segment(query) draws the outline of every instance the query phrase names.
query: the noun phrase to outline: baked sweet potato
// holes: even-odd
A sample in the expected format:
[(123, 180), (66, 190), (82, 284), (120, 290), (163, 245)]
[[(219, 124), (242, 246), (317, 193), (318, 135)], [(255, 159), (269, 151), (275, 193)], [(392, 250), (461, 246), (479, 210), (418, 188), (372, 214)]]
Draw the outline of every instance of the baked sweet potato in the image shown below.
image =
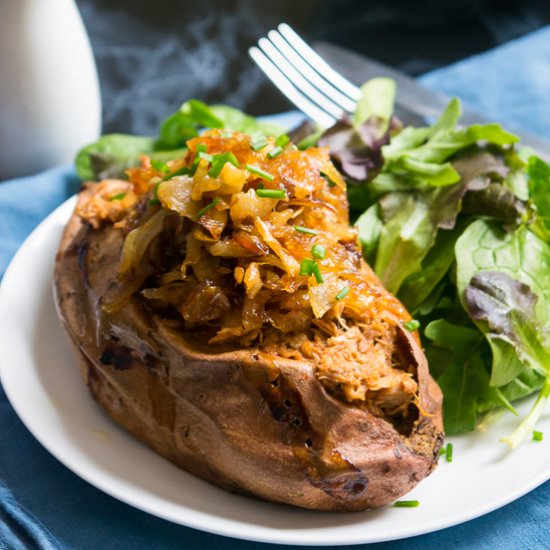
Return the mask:
[(146, 158), (141, 168), (129, 170), (129, 181), (110, 180), (86, 186), (64, 234), (57, 257), (55, 284), (60, 315), (79, 357), (82, 374), (94, 398), (114, 420), (166, 458), (190, 472), (231, 491), (318, 510), (353, 511), (379, 507), (401, 497), (434, 469), (442, 442), (441, 392), (431, 377), (417, 337), (402, 326), (411, 317), (394, 297), (387, 293), (362, 258), (354, 229), (349, 227), (345, 185), (323, 149), (296, 150), (290, 143), (277, 156), (266, 154), (275, 148), (272, 140), (260, 151), (252, 150), (249, 136), (211, 131), (190, 142), (188, 156), (167, 166), (152, 166)]

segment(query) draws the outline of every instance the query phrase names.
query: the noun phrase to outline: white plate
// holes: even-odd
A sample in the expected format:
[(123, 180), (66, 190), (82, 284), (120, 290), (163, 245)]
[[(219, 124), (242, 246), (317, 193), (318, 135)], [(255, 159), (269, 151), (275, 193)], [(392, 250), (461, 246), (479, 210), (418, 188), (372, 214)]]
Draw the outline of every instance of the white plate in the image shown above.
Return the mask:
[[(75, 473), (105, 492), (133, 506), (176, 523), (227, 536), (265, 542), (308, 545), (351, 544), (392, 540), (434, 531), (466, 521), (501, 507), (538, 486), (550, 477), (550, 436), (542, 442), (527, 441), (511, 454), (497, 439), (512, 430), (517, 420), (509, 413), (487, 433), (453, 438), (454, 462), (442, 464), (405, 498), (420, 500), (419, 508), (386, 508), (371, 512), (343, 514), (313, 512), (261, 502), (225, 492), (180, 470), (117, 427), (93, 401), (80, 377), (75, 359), (58, 321), (52, 295), (52, 276), (55, 254), (63, 227), (75, 205), (72, 198), (58, 208), (30, 236), (14, 258), (0, 288), (0, 332), (3, 344), (0, 359), (2, 382), (13, 406), (27, 427), (49, 451)], [(537, 428), (550, 435), (550, 415), (547, 411)], [(531, 403), (523, 403), (520, 409), (523, 414)]]

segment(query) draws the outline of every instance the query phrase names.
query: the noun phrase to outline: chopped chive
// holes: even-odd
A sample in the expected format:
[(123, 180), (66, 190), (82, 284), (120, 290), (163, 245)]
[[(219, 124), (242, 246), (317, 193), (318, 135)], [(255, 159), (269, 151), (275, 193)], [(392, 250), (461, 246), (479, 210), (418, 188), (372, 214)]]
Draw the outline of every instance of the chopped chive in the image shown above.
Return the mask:
[(322, 172), (320, 172), (320, 175), (328, 182), (328, 186), (330, 187), (334, 187), (337, 185), (326, 173)]
[(267, 153), (267, 158), (271, 160), (275, 158), (280, 155), (283, 151), (282, 147), (278, 146), (276, 146)]
[(336, 296), (335, 299), (338, 301), (343, 299), (349, 293), (350, 287), (348, 286), (346, 286), (342, 288)]
[(420, 326), (420, 322), (414, 319), (411, 320), (404, 323), (403, 322), (403, 327), (409, 331), (412, 332), (417, 331)]
[(217, 197), (212, 200), (212, 202), (207, 205), (199, 211), (196, 215), (196, 220), (199, 220), (206, 212), (212, 208), (221, 201), (218, 197)]
[(286, 199), (287, 197), (285, 190), (274, 189), (256, 189), (256, 195), (261, 198)]
[(319, 265), (315, 262), (314, 261), (312, 268), (312, 274), (313, 274), (315, 278), (317, 283), (320, 284), (324, 282), (323, 279), (320, 269)]
[(264, 148), (268, 143), (268, 141), (266, 137), (262, 135), (254, 135), (256, 136), (252, 136), (252, 139), (250, 145), (251, 147), (254, 151), (258, 151)]
[(306, 234), (314, 235), (318, 235), (319, 233), (319, 231), (317, 230), (301, 226), (294, 226), (294, 229), (298, 232)]
[(164, 162), (155, 159), (151, 159), (151, 165), (154, 169), (163, 173), (163, 174), (167, 174), (170, 170), (169, 166)]
[(440, 456), (442, 456), (446, 454), (446, 449), (445, 447), (441, 447), (439, 453)]
[(190, 175), (194, 175), (198, 167), (200, 160), (200, 154), (206, 152), (206, 145), (202, 143), (199, 143), (196, 148), (195, 155), (190, 171)]
[(213, 155), (207, 154), (209, 153), (203, 152), (202, 151), (198, 153), (199, 158), (202, 159), (209, 161), (207, 162), (212, 162), (213, 158)]
[(260, 168), (254, 165), (248, 164), (246, 164), (246, 169), (255, 174), (268, 181), (273, 181), (274, 177), (273, 175), (266, 172)]
[(394, 502), (393, 506), (395, 507), (399, 507), (410, 508), (418, 507), (420, 504), (418, 500), (405, 500), (401, 501), (398, 501)]
[(123, 192), (123, 193), (118, 194), (110, 198), (109, 197), (109, 201), (119, 201), (123, 199), (126, 195), (127, 194)]
[(157, 206), (161, 204), (161, 203), (158, 196), (158, 188), (161, 182), (157, 182), (154, 186), (153, 191), (153, 196), (154, 197), (149, 200), (149, 205), (153, 206)]
[(326, 255), (326, 248), (320, 244), (316, 244), (312, 247), (311, 251), (313, 258), (318, 259), (324, 259)]
[(240, 167), (238, 161), (233, 153), (227, 152), (228, 153), (218, 154), (213, 156), (211, 162), (211, 168), (208, 173), (209, 176), (214, 178), (218, 177), (226, 163), (228, 162), (238, 168)]
[(299, 275), (302, 275), (311, 276), (313, 272), (313, 266), (317, 264), (313, 260), (305, 258), (301, 261)]
[(543, 439), (543, 432), (538, 431), (534, 430), (532, 434), (532, 439), (535, 441), (542, 441)]
[(283, 148), (290, 142), (290, 140), (289, 136), (285, 134), (282, 134), (276, 139), (275, 144), (277, 146)]
[(448, 443), (447, 445), (446, 452), (446, 461), (448, 462), (452, 462), (453, 460), (453, 447), (452, 443)]
[(301, 261), (299, 275), (314, 276), (318, 284), (323, 283), (322, 275), (318, 264), (313, 260), (305, 258)]

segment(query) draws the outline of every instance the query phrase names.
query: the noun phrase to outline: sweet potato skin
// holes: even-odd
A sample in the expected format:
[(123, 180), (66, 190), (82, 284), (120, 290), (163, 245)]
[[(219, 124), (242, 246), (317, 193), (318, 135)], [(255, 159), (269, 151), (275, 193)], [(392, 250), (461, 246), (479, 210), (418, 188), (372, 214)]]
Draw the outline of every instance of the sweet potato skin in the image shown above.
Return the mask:
[(102, 300), (120, 291), (116, 277), (123, 232), (107, 225), (95, 230), (74, 215), (65, 231), (56, 260), (55, 285), (59, 314), (79, 357), (81, 372), (93, 397), (116, 422), (166, 458), (186, 470), (227, 490), (316, 510), (355, 511), (384, 506), (408, 492), (436, 466), (443, 439), (440, 390), (429, 374), (426, 360), (414, 338), (405, 330), (398, 332), (402, 347), (417, 366), (420, 412), (410, 434), (401, 435), (391, 423), (360, 408), (334, 398), (319, 382), (310, 363), (280, 358), (254, 349), (206, 354), (168, 321), (147, 310), (138, 300), (132, 299), (115, 315), (108, 315), (101, 307)]

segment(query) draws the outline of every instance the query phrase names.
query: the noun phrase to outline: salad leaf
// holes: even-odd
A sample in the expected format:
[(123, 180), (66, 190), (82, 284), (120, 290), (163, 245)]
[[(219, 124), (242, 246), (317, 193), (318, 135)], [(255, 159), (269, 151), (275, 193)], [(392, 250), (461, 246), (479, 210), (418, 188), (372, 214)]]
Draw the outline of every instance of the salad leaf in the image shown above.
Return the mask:
[(370, 180), (379, 172), (384, 162), (381, 151), (381, 147), (389, 143), (390, 132), (396, 129), (397, 123), (393, 116), (395, 96), (395, 83), (392, 79), (384, 78), (375, 78), (364, 84), (361, 88), (361, 95), (351, 120), (347, 118), (338, 121), (321, 135), (318, 142), (320, 146), (325, 146), (329, 147), (331, 158), (338, 165), (350, 184), (355, 185), (359, 182)]
[[(422, 261), (420, 269), (409, 275), (404, 281), (398, 293), (398, 297), (413, 315), (433, 292), (435, 288), (449, 270), (453, 264), (455, 259), (454, 245), (464, 229), (464, 223), (460, 223), (454, 229), (447, 231), (438, 231), (434, 244)], [(433, 305), (435, 307), (440, 296)]]
[(425, 330), (425, 336), (432, 342), (431, 355), (438, 349), (446, 352), (445, 356), (440, 353), (437, 358), (438, 363), (445, 365), (443, 373), (436, 379), (444, 394), (443, 409), (443, 415), (446, 433), (452, 435), (473, 430), (477, 422), (477, 403), (480, 398), (490, 392), (489, 383), (489, 376), (485, 368), (480, 353), (483, 343), (483, 335), (474, 328), (463, 327), (455, 325), (443, 319), (439, 319), (429, 324)]
[(232, 107), (221, 105), (209, 106), (199, 100), (191, 99), (182, 104), (179, 110), (165, 119), (161, 126), (158, 139), (156, 143), (156, 148), (167, 149), (172, 149), (183, 147), (188, 140), (198, 135), (199, 131), (204, 128), (219, 128), (251, 134), (258, 133), (276, 136), (280, 135), (283, 131), (281, 127), (271, 123), (263, 122)]
[(269, 136), (277, 137), (282, 134), (285, 133), (286, 129), (277, 124), (261, 120), (252, 116), (246, 114), (235, 108), (224, 105), (214, 105), (209, 108), (213, 115), (221, 121), (223, 125), (219, 127), (229, 130), (251, 134), (260, 133)]
[(381, 169), (383, 162), (381, 148), (389, 139), (388, 132), (379, 138), (377, 124), (370, 124), (368, 120), (357, 131), (349, 119), (343, 119), (324, 132), (318, 141), (318, 145), (329, 147), (331, 158), (347, 178), (351, 185), (370, 179)]
[(438, 229), (451, 229), (455, 226), (456, 220), (461, 208), (462, 198), (471, 183), (478, 183), (473, 180), (468, 183), (460, 183), (445, 187), (433, 187), (412, 192), (398, 192), (385, 194), (379, 201), (382, 217), (385, 224), (381, 230), (375, 265), (375, 271), (389, 291), (397, 294), (404, 280), (413, 274), (422, 270), (422, 262), (435, 243)]
[(464, 197), (463, 209), (464, 213), (472, 215), (484, 216), (501, 219), (504, 223), (505, 229), (513, 229), (523, 223), (531, 223), (534, 219), (534, 212), (527, 202), (522, 200), (513, 192), (503, 185), (496, 183), (491, 183), (487, 187), (468, 194)]
[(363, 124), (369, 121), (377, 127), (378, 133), (378, 137), (382, 137), (388, 129), (393, 115), (396, 91), (396, 85), (394, 80), (389, 78), (378, 77), (369, 80), (360, 87), (361, 95), (357, 102), (356, 108), (352, 118), (355, 129), (359, 131)]
[(499, 124), (475, 125), (464, 128), (455, 128), (461, 111), (460, 102), (455, 98), (449, 104), (445, 110), (433, 126), (429, 128), (421, 128), (407, 129), (399, 135), (388, 145), (383, 148), (383, 153), (385, 160), (385, 170), (393, 172), (404, 172), (418, 175), (424, 179), (432, 185), (440, 186), (449, 185), (460, 180), (460, 175), (448, 160), (451, 156), (464, 149), (481, 141), (499, 145), (509, 145), (519, 141), (516, 136), (503, 130)]
[(538, 298), (527, 285), (511, 278), (508, 274), (496, 271), (480, 271), (472, 278), (465, 291), (465, 301), (470, 315), (474, 321), (483, 321), (487, 323), (486, 334), (491, 339), (500, 339), (514, 346), (520, 358), (525, 362), (529, 363), (537, 368), (541, 365), (547, 365), (550, 372), (550, 353), (547, 348), (550, 336), (545, 328), (537, 318), (535, 308)]
[[(491, 386), (498, 386), (515, 381), (527, 365), (545, 379), (541, 391), (533, 408), (517, 429), (506, 441), (511, 447), (515, 447), (534, 425), (550, 393), (550, 341), (544, 328), (550, 318), (550, 247), (524, 225), (512, 232), (505, 232), (492, 222), (485, 220), (478, 220), (471, 225), (457, 242), (457, 286), (467, 309), (471, 308), (471, 313), (488, 340), (493, 352), (493, 364), (491, 378)], [(475, 307), (472, 283), (477, 286), (477, 298), (484, 298), (485, 307)], [(476, 283), (476, 276), (488, 272), (501, 274), (488, 276)], [(492, 318), (485, 313), (486, 308), (494, 309)], [(498, 308), (494, 305), (497, 298), (501, 303)]]
[(519, 358), (537, 371), (542, 366), (546, 371), (547, 380), (531, 412), (512, 435), (504, 439), (513, 449), (533, 427), (541, 413), (550, 394), (550, 340), (548, 332), (537, 316), (535, 308), (538, 298), (525, 283), (518, 282), (503, 272), (482, 271), (475, 275), (466, 289), (465, 300), (471, 317), (476, 321), (486, 323), (484, 330), (490, 340), (501, 340), (513, 345)]
[(537, 210), (537, 234), (546, 241), (550, 240), (550, 165), (539, 158), (535, 156), (531, 156), (528, 161), (529, 191), (529, 195)]
[(355, 225), (358, 229), (358, 234), (359, 240), (362, 246), (363, 255), (368, 263), (373, 263), (375, 260), (375, 253), (377, 248), (380, 235), (383, 224), (378, 212), (378, 204), (374, 204), (369, 208), (359, 217), (355, 223)]
[[(500, 407), (515, 412), (511, 402), (542, 387), (546, 379), (542, 355), (538, 355), (528, 364), (515, 339), (490, 337), (487, 321), (471, 319), (465, 299), (465, 290), (477, 273), (491, 271), (503, 273), (519, 284), (526, 284), (537, 299), (535, 311), (541, 326), (550, 321), (550, 300), (550, 194), (545, 192), (550, 184), (550, 166), (515, 151), (516, 136), (493, 124), (459, 127), (460, 103), (455, 98), (431, 127), (389, 127), (390, 142), (381, 146), (383, 167), (369, 167), (365, 180), (348, 185), (348, 196), (352, 210), (360, 210), (357, 222), (364, 254), (388, 289), (397, 295), (425, 328), (420, 331), (432, 371), (442, 386), (447, 410), (446, 429), (452, 433), (474, 429), (479, 415)], [(349, 158), (353, 144), (348, 140), (353, 133), (341, 134), (334, 128), (329, 133), (340, 158)], [(372, 112), (366, 100), (354, 121), (356, 125)], [(463, 356), (467, 349), (474, 349), (472, 355)], [(519, 339), (519, 327), (511, 328)]]
[(154, 150), (155, 139), (148, 137), (127, 135), (123, 134), (109, 134), (103, 136), (96, 142), (86, 146), (79, 151), (75, 160), (75, 165), (78, 176), (84, 181), (97, 179), (103, 177), (116, 177), (123, 173), (125, 169), (136, 164), (141, 154), (151, 154)]
[(138, 164), (140, 155), (146, 155), (155, 160), (166, 162), (182, 156), (186, 150), (186, 141), (196, 136), (202, 128), (220, 128), (247, 133), (261, 133), (267, 135), (278, 136), (284, 131), (280, 126), (259, 120), (234, 108), (222, 105), (209, 106), (198, 100), (192, 99), (185, 102), (176, 113), (171, 114), (161, 124), (158, 138), (120, 134), (104, 135), (97, 141), (84, 147), (78, 152), (75, 162), (77, 173), (82, 180), (95, 180), (110, 177), (124, 177), (125, 169)]

